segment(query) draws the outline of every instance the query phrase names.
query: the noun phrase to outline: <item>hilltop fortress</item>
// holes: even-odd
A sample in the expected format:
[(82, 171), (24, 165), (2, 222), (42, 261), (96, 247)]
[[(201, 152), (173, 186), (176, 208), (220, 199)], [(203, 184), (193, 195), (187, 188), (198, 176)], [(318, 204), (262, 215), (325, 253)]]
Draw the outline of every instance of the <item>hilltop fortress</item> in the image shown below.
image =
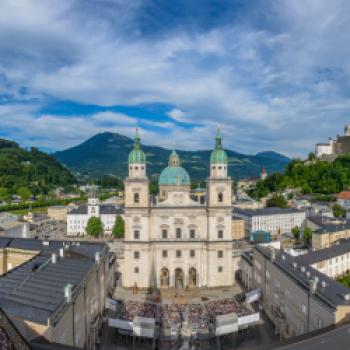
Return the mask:
[(316, 144), (315, 154), (317, 158), (330, 161), (334, 160), (338, 156), (343, 154), (350, 153), (350, 125), (346, 125), (344, 128), (344, 136), (337, 135), (336, 139), (329, 138), (329, 141), (326, 143), (320, 143)]

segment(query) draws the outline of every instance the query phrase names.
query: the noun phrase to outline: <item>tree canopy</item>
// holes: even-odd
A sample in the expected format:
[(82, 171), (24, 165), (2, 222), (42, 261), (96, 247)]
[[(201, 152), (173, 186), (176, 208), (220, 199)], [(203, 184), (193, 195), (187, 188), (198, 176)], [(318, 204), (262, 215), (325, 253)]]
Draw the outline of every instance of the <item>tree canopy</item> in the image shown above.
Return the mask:
[(125, 228), (125, 224), (123, 218), (119, 215), (117, 215), (116, 218), (115, 224), (114, 224), (112, 232), (113, 234), (116, 238), (120, 238), (124, 237)]
[(89, 218), (86, 228), (86, 233), (91, 236), (96, 238), (103, 234), (103, 225), (100, 218), (96, 217), (93, 217)]
[(328, 194), (337, 193), (349, 187), (350, 187), (350, 154), (339, 157), (332, 162), (317, 160), (310, 162), (306, 162), (296, 159), (287, 165), (284, 174), (276, 173), (269, 176), (264, 180), (259, 180), (254, 188), (250, 192), (251, 197), (258, 199), (272, 192), (278, 192), (288, 188), (299, 188), (303, 194), (309, 194), (313, 193), (318, 194)]

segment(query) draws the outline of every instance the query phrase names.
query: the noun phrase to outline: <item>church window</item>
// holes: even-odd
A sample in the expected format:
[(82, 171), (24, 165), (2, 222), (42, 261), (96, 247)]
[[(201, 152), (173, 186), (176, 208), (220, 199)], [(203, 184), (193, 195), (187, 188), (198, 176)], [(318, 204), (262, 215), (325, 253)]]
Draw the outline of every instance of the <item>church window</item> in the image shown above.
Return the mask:
[(139, 267), (135, 267), (134, 269), (134, 273), (139, 273)]
[(181, 228), (176, 228), (176, 237), (177, 239), (181, 239), (181, 235), (182, 233)]
[(222, 266), (218, 266), (218, 271), (219, 273), (223, 272), (223, 267)]
[(130, 166), (129, 169), (132, 170), (132, 166)]
[(140, 257), (140, 252), (139, 251), (135, 251), (134, 254), (134, 259), (139, 259)]
[(190, 238), (193, 239), (195, 238), (195, 230), (194, 229), (190, 229)]
[(181, 257), (181, 250), (176, 250), (176, 257), (179, 258)]
[(144, 170), (144, 166), (141, 166), (141, 169)]
[(218, 193), (218, 202), (221, 203), (223, 202), (223, 195), (220, 191), (220, 193)]
[(162, 237), (163, 239), (167, 239), (168, 237), (168, 231), (165, 229), (163, 229), (162, 232)]
[(134, 203), (139, 203), (140, 198), (139, 197), (139, 193), (134, 193)]
[(223, 251), (221, 250), (220, 249), (217, 253), (218, 258), (223, 258)]
[(190, 257), (195, 257), (195, 250), (190, 250)]
[(162, 253), (162, 257), (165, 258), (168, 256), (168, 251), (167, 250), (163, 250)]
[(223, 168), (220, 166), (217, 168), (220, 170)]
[(139, 239), (140, 237), (140, 232), (137, 230), (135, 230), (134, 233), (134, 239)]
[(216, 167), (214, 166), (212, 166), (212, 168), (214, 171)]
[(223, 230), (218, 230), (218, 239), (222, 239), (223, 237)]

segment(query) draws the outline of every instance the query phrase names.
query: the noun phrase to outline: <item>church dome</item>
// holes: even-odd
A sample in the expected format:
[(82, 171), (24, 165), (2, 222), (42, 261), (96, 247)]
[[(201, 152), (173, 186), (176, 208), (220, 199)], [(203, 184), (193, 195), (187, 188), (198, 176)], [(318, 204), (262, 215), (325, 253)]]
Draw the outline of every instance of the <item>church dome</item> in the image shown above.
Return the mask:
[(158, 181), (159, 185), (190, 185), (190, 178), (188, 173), (185, 169), (181, 167), (180, 163), (180, 159), (177, 153), (173, 151), (170, 156), (168, 165), (161, 173)]
[(228, 161), (227, 155), (225, 151), (222, 146), (222, 142), (221, 144), (222, 139), (220, 134), (220, 130), (218, 128), (216, 138), (216, 142), (215, 149), (212, 151), (210, 159), (211, 164), (220, 164), (227, 163)]
[(139, 130), (136, 130), (136, 134), (134, 140), (134, 147), (132, 151), (130, 152), (128, 161), (130, 165), (131, 164), (135, 164), (146, 163), (146, 157), (142, 149), (141, 150), (140, 137), (138, 131)]

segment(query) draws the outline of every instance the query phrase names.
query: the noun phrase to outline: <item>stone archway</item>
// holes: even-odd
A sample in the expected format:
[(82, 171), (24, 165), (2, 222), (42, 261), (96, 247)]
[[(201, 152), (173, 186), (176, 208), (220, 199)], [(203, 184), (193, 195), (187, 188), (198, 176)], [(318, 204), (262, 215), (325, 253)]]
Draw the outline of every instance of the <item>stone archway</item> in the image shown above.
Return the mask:
[(175, 288), (178, 289), (184, 289), (184, 274), (182, 269), (181, 268), (177, 268), (176, 270), (175, 268)]
[(169, 288), (169, 278), (170, 280), (169, 270), (165, 267), (161, 269), (160, 282), (161, 280), (161, 288)]
[(191, 288), (195, 288), (197, 285), (197, 273), (195, 268), (193, 267), (192, 266), (189, 270), (189, 287)]

